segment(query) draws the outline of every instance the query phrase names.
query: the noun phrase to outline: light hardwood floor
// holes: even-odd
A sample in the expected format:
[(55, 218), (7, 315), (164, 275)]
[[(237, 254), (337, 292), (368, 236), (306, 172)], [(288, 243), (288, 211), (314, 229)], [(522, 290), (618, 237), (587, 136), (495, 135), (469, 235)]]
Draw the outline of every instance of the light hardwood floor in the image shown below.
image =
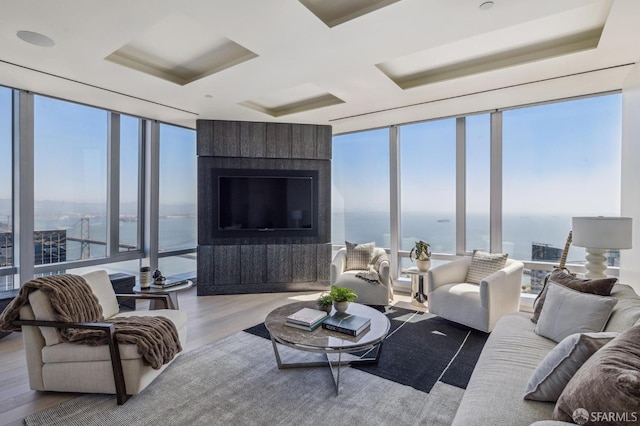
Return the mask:
[[(320, 294), (316, 292), (275, 293), (215, 296), (196, 296), (196, 288), (178, 293), (180, 309), (187, 311), (189, 320), (187, 344), (184, 350), (188, 351), (207, 344), (254, 325), (261, 323), (269, 312), (279, 306), (301, 300), (314, 300)], [(21, 335), (17, 332), (0, 340), (0, 425), (19, 425), (25, 416), (58, 404), (76, 396), (77, 394), (32, 391), (29, 387)], [(410, 302), (409, 294), (396, 293), (393, 305), (409, 309), (416, 309)], [(147, 309), (148, 303), (142, 301), (137, 309)]]

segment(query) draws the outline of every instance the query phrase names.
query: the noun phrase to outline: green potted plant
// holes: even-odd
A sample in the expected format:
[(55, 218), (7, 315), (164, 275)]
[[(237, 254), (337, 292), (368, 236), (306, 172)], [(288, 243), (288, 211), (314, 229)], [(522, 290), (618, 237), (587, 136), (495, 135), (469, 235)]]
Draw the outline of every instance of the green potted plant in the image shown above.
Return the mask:
[(430, 244), (424, 241), (420, 240), (415, 242), (415, 245), (410, 252), (409, 258), (413, 261), (415, 258), (418, 269), (423, 272), (427, 272), (430, 267), (430, 261), (431, 253), (429, 249)]
[(325, 312), (330, 313), (332, 308), (333, 303), (333, 299), (330, 294), (324, 293), (316, 300), (316, 302), (320, 310), (327, 311)]
[(337, 312), (342, 313), (346, 311), (349, 303), (355, 301), (358, 297), (356, 293), (351, 289), (342, 287), (332, 286), (329, 295), (333, 301), (333, 305)]

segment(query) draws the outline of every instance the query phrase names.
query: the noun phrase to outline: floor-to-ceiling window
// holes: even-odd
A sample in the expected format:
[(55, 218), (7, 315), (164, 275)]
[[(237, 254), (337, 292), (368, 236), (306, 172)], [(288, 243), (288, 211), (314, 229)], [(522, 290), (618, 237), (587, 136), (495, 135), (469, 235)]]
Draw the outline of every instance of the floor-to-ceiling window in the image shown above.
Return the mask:
[(378, 247), (390, 247), (389, 148), (389, 129), (380, 129), (343, 135), (335, 137), (333, 143), (332, 176), (332, 243), (343, 246), (346, 241), (362, 243), (374, 241)]
[[(524, 292), (539, 292), (541, 280), (558, 262), (570, 230), (572, 216), (620, 214), (621, 145), (621, 94), (614, 93), (569, 100), (399, 126), (397, 144), (389, 140), (388, 128), (335, 136), (333, 142), (333, 224), (333, 245), (343, 245), (345, 239), (375, 240), (378, 235), (397, 235), (401, 269), (411, 265), (406, 258), (415, 240), (422, 239), (430, 243), (438, 261), (454, 260), (456, 254), (468, 253), (474, 249), (500, 250), (525, 263)], [(571, 246), (568, 261), (579, 271), (584, 262), (584, 250)], [(399, 191), (379, 193), (371, 191), (374, 182), (399, 182)], [(362, 205), (375, 205), (377, 221), (365, 221)], [(391, 229), (391, 211), (400, 211), (399, 228)], [(609, 266), (618, 267), (618, 252), (611, 251), (608, 255)], [(391, 167), (395, 157), (386, 155), (398, 145), (399, 167)], [(456, 156), (463, 144), (464, 161)], [(382, 196), (386, 198), (367, 203), (367, 199)], [(400, 200), (392, 207), (388, 200)], [(380, 164), (383, 157), (390, 164)], [(384, 247), (392, 246), (387, 238)]]
[(13, 274), (10, 269), (14, 265), (13, 248), (13, 216), (12, 209), (13, 205), (12, 186), (12, 120), (13, 116), (12, 111), (12, 90), (4, 87), (0, 87), (0, 291), (13, 288)]
[[(400, 249), (410, 251), (418, 239), (430, 243), (432, 252), (455, 254), (456, 232), (455, 226), (456, 204), (456, 119), (445, 119), (401, 126), (399, 127), (400, 153), (400, 200), (401, 212)], [(401, 266), (411, 266), (409, 259), (404, 258)]]
[(107, 111), (42, 96), (34, 96), (34, 236), (36, 265), (102, 257), (106, 256), (107, 156)]
[[(558, 261), (571, 227), (571, 216), (620, 216), (621, 161), (621, 96), (617, 95), (597, 96), (574, 100), (503, 111), (503, 199), (502, 220), (503, 250), (516, 259), (530, 261)], [(584, 263), (584, 250), (572, 245), (567, 262)], [(537, 293), (541, 288), (540, 273), (532, 272), (530, 292)], [(618, 254), (609, 256), (612, 267)]]
[[(196, 224), (196, 139), (194, 130), (160, 124), (160, 132), (148, 132), (150, 121), (93, 107), (16, 90), (0, 87), (0, 289), (15, 287), (14, 276), (18, 272), (22, 283), (33, 276), (66, 272), (81, 273), (100, 267), (112, 272), (137, 273), (141, 265), (157, 261), (157, 266), (169, 277), (177, 274), (195, 276)], [(160, 193), (146, 189), (152, 179), (146, 180), (146, 170), (160, 170), (155, 188), (160, 188)], [(160, 209), (149, 209), (145, 215), (146, 202), (159, 204)], [(158, 240), (160, 254), (148, 252)], [(14, 211), (19, 213), (19, 220), (13, 220)], [(19, 160), (21, 167), (14, 167), (14, 162)], [(33, 258), (24, 250), (33, 250)], [(29, 236), (33, 228), (33, 244)], [(145, 226), (154, 222), (160, 226)]]
[(160, 253), (192, 250), (188, 253), (181, 252), (170, 256), (160, 256), (158, 268), (167, 276), (185, 273), (196, 270), (196, 259), (193, 250), (197, 243), (196, 199), (197, 195), (196, 138), (194, 130), (161, 124), (159, 140), (160, 145), (159, 186), (159, 249)]

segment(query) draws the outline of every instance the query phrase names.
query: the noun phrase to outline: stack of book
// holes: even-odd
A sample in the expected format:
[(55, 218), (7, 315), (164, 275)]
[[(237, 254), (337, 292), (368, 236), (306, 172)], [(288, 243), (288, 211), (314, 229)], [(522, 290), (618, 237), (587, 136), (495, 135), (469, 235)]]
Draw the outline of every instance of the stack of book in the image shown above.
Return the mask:
[(353, 336), (357, 336), (369, 326), (371, 321), (370, 318), (344, 313), (336, 313), (328, 317), (322, 324), (323, 329), (334, 331)]
[(152, 288), (163, 289), (173, 287), (180, 285), (186, 284), (190, 281), (186, 279), (182, 280), (170, 282), (166, 281), (162, 284), (157, 284), (156, 282), (152, 282), (151, 286)]
[(328, 316), (327, 312), (309, 308), (304, 308), (290, 315), (286, 318), (285, 325), (287, 326), (309, 331), (316, 329)]

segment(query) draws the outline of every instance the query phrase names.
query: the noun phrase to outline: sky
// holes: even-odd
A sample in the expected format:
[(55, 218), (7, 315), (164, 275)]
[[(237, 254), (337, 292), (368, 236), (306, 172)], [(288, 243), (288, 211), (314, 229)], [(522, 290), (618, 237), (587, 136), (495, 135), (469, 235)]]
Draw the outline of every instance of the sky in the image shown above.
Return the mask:
[[(36, 201), (47, 200), (87, 203), (106, 203), (107, 181), (107, 111), (41, 96), (34, 97), (34, 189)], [(162, 124), (160, 131), (161, 162), (160, 167), (161, 203), (170, 204), (195, 203), (197, 190), (195, 131)], [(121, 119), (121, 203), (135, 203), (138, 197), (139, 149), (138, 145), (139, 119), (122, 114)], [(0, 198), (11, 198), (11, 91), (0, 86)]]
[[(620, 207), (621, 127), (621, 94), (613, 94), (503, 111), (503, 213), (519, 215), (618, 215)], [(455, 118), (399, 126), (400, 138), (401, 204), (403, 212), (426, 213), (454, 213), (455, 206)], [(333, 176), (333, 211), (389, 211), (389, 166), (388, 129), (379, 129), (334, 137), (332, 170)], [(467, 212), (474, 214), (489, 214), (490, 114), (467, 117), (466, 141), (467, 147)]]

